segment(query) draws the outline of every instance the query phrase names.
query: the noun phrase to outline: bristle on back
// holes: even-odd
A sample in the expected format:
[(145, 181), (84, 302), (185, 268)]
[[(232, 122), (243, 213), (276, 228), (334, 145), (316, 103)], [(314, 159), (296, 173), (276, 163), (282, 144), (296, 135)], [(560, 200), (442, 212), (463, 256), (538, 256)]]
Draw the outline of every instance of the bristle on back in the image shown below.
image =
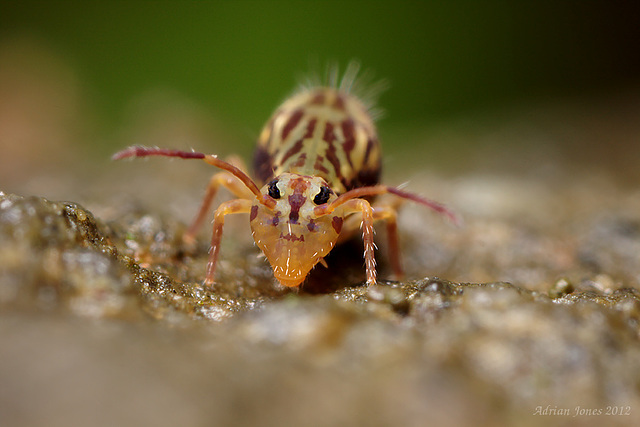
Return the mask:
[(353, 59), (347, 65), (343, 73), (337, 62), (331, 62), (326, 65), (323, 73), (319, 72), (320, 67), (316, 61), (312, 62), (310, 66), (310, 71), (301, 78), (298, 79), (299, 83), (295, 93), (307, 91), (321, 87), (329, 87), (354, 96), (358, 98), (366, 108), (372, 119), (377, 120), (383, 116), (384, 111), (377, 106), (378, 98), (389, 86), (388, 81), (383, 79), (375, 79), (373, 72), (369, 69), (362, 71), (359, 61)]

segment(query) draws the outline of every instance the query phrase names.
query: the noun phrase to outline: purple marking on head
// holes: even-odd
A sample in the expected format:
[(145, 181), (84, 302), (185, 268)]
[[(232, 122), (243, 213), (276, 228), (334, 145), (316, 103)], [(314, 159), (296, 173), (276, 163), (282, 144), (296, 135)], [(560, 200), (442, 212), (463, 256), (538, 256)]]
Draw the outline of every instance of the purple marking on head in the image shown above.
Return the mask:
[(318, 227), (315, 223), (313, 219), (310, 219), (307, 225), (307, 227), (310, 232), (314, 232), (317, 231)]
[(305, 240), (303, 235), (297, 236), (296, 236), (292, 234), (287, 234), (285, 235), (281, 233), (279, 237), (279, 238), (290, 241), (299, 241), (304, 242)]
[(257, 205), (253, 205), (251, 209), (250, 216), (250, 222), (254, 220), (257, 216), (258, 212), (258, 207)]
[(304, 195), (297, 191), (292, 194), (288, 199), (291, 209), (289, 216), (289, 220), (293, 223), (297, 223), (299, 218), (299, 211), (302, 206), (305, 202), (305, 198)]
[(332, 219), (332, 225), (337, 234), (339, 234), (342, 228), (343, 222), (343, 218), (338, 216), (334, 216)]

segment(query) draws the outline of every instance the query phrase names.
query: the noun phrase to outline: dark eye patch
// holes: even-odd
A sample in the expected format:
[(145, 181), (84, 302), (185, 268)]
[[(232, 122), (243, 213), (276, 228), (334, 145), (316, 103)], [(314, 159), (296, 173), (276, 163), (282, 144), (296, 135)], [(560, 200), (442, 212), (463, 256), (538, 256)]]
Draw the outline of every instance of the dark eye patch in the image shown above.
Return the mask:
[(332, 190), (326, 186), (322, 186), (319, 193), (315, 196), (314, 200), (313, 200), (316, 205), (320, 205), (326, 203), (329, 199), (330, 195), (332, 194)]
[(280, 191), (277, 186), (278, 181), (279, 180), (275, 179), (268, 184), (268, 195), (273, 198), (278, 200), (281, 196)]

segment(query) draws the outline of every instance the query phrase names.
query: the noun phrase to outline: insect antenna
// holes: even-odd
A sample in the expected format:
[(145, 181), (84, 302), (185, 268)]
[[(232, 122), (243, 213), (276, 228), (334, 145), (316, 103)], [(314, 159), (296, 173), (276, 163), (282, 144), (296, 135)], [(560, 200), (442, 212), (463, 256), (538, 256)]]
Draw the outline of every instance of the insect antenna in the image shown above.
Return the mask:
[(207, 163), (227, 171), (239, 179), (256, 197), (261, 203), (270, 208), (274, 207), (276, 202), (270, 196), (262, 194), (253, 180), (241, 170), (235, 166), (229, 163), (219, 159), (216, 155), (208, 155), (199, 152), (139, 146), (131, 146), (113, 155), (111, 160), (118, 160), (133, 157), (161, 156), (168, 157), (176, 157), (184, 159), (202, 159)]
[(372, 186), (356, 188), (346, 192), (341, 195), (331, 203), (327, 205), (317, 206), (314, 211), (316, 215), (323, 215), (331, 213), (334, 209), (351, 199), (384, 194), (393, 194), (399, 197), (413, 201), (422, 205), (426, 206), (440, 214), (445, 216), (457, 226), (461, 225), (462, 221), (459, 216), (442, 204), (415, 194), (401, 190), (397, 188), (383, 185)]
[(441, 203), (423, 197), (416, 194), (404, 191), (394, 187), (386, 187), (388, 192), (402, 198), (404, 198), (426, 206), (440, 214), (446, 216), (451, 222), (457, 226), (461, 226), (463, 222), (461, 217)]

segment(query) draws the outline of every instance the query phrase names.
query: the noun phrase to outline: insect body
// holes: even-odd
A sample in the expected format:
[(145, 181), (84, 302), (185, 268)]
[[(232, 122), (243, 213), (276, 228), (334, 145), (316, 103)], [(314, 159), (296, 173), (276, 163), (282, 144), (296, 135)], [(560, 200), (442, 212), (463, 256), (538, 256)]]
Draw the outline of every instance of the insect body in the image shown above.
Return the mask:
[(367, 284), (376, 283), (376, 268), (374, 255), (373, 224), (376, 220), (386, 220), (390, 247), (391, 264), (397, 276), (402, 275), (398, 250), (395, 207), (387, 205), (372, 205), (369, 200), (374, 196), (388, 193), (423, 204), (457, 222), (456, 216), (442, 205), (399, 189), (378, 184), (381, 167), (381, 152), (374, 124), (369, 111), (361, 101), (343, 86), (337, 87), (316, 87), (303, 90), (284, 102), (275, 112), (260, 134), (254, 158), (255, 177), (262, 188), (243, 171), (242, 167), (202, 153), (134, 146), (115, 154), (114, 159), (157, 155), (201, 160), (225, 170), (213, 176), (196, 220), (185, 235), (185, 241), (191, 241), (206, 217), (212, 201), (220, 185), (227, 188), (238, 198), (222, 203), (215, 211), (210, 253), (205, 280), (206, 284), (213, 284), (225, 215), (239, 213), (249, 213), (250, 225), (255, 242), (268, 259), (279, 282), (290, 287), (300, 286), (311, 269), (319, 262), (326, 265), (323, 259), (340, 240), (354, 231), (345, 221), (355, 214), (361, 216)]

